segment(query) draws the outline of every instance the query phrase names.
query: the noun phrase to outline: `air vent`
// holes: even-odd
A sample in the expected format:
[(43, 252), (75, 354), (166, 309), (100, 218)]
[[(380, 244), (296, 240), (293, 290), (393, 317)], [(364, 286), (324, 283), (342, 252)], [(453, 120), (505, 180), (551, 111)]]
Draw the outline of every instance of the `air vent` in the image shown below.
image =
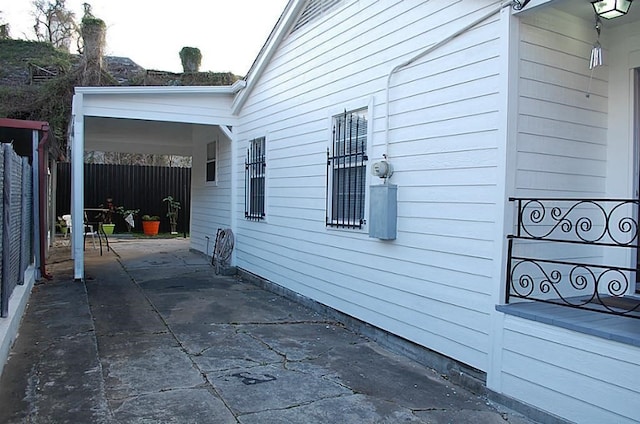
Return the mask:
[(291, 31), (292, 33), (302, 28), (308, 24), (316, 20), (325, 15), (345, 0), (308, 0), (298, 18)]

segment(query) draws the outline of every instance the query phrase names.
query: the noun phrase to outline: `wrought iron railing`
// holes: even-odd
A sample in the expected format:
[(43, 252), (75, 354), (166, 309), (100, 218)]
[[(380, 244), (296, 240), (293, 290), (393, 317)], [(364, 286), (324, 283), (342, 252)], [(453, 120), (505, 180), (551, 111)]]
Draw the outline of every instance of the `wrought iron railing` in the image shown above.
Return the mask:
[(637, 268), (629, 265), (637, 263), (639, 238), (638, 211), (639, 199), (604, 199), (510, 198), (517, 206), (516, 234), (508, 236), (508, 252), (506, 298), (508, 304), (513, 297), (523, 299), (640, 318), (640, 299), (626, 296), (635, 290)]

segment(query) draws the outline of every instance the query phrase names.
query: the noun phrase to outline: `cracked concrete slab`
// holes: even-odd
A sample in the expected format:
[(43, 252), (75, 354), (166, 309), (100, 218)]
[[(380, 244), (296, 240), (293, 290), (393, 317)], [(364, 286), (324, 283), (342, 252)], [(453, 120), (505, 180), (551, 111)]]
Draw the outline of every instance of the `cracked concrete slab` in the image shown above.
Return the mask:
[(88, 279), (83, 283), (74, 282), (66, 267), (73, 265), (70, 261), (54, 262), (61, 272), (55, 281), (36, 287), (20, 330), (20, 335), (0, 381), (0, 422), (15, 423), (87, 423), (186, 423), (209, 422), (254, 424), (259, 423), (426, 423), (463, 422), (532, 424), (525, 418), (490, 403), (445, 380), (431, 370), (392, 353), (299, 304), (236, 278), (216, 276), (204, 257), (189, 251), (186, 241), (130, 240), (113, 243), (120, 256), (87, 250), (86, 263)]
[(174, 389), (192, 388), (203, 384), (205, 380), (202, 374), (190, 359), (176, 343), (171, 334), (136, 335), (131, 341), (127, 335), (108, 337), (99, 337), (98, 343), (105, 384), (105, 390), (109, 399), (116, 402), (128, 397), (137, 395), (164, 391)]
[(156, 293), (149, 291), (148, 296), (158, 311), (166, 321), (172, 324), (177, 323), (263, 323), (318, 320), (318, 316), (307, 308), (276, 295), (262, 290), (230, 290), (219, 288), (203, 289), (189, 292), (188, 288), (180, 291), (174, 290), (168, 293)]
[(38, 422), (74, 423), (83, 422), (108, 423), (112, 419), (106, 399), (91, 316), (87, 302), (85, 285), (71, 281), (54, 280), (34, 287), (30, 302), (20, 328), (20, 334), (13, 347), (0, 381), (0, 423)]
[[(431, 421), (423, 420), (413, 414), (410, 410), (401, 408), (390, 402), (376, 400), (360, 394), (355, 394), (322, 399), (298, 406), (285, 409), (268, 410), (239, 416), (240, 424), (269, 424), (292, 423), (374, 423), (381, 424), (418, 423), (427, 424)], [(462, 421), (449, 421), (450, 423)]]
[(166, 331), (166, 326), (153, 308), (148, 304), (133, 309), (127, 305), (115, 307), (116, 306), (93, 306), (92, 311), (95, 322), (95, 330), (98, 335), (105, 335), (121, 333), (137, 334), (152, 333), (156, 333)]
[(214, 373), (207, 373), (207, 378), (217, 390), (234, 413), (240, 415), (270, 410), (291, 408), (320, 399), (353, 394), (350, 390), (334, 382), (328, 380), (315, 378), (303, 372), (288, 370), (279, 365), (269, 365), (244, 369), (236, 369), (224, 372)]
[(224, 324), (172, 324), (171, 330), (181, 342), (183, 346), (191, 356), (193, 361), (197, 363), (201, 370), (208, 372), (238, 368), (242, 368), (282, 362), (283, 357), (258, 340), (249, 335), (238, 331), (237, 326)]
[(106, 393), (109, 398), (116, 401), (130, 396), (163, 391), (172, 389), (189, 388), (201, 385), (204, 381), (200, 372), (194, 367), (192, 362), (178, 348), (156, 348), (149, 350), (143, 354), (130, 356), (122, 358), (107, 357), (102, 359)]
[(372, 342), (364, 344), (345, 344), (335, 347), (329, 354), (305, 361), (300, 364), (295, 362), (288, 364), (289, 369), (305, 371), (312, 365), (318, 370), (329, 369), (341, 384), (356, 392), (393, 402), (408, 409), (446, 408), (455, 409), (483, 409), (484, 402), (481, 397), (473, 395), (465, 390), (454, 386), (439, 378), (434, 372), (399, 355), (395, 355), (378, 347)]
[(145, 423), (181, 424), (188, 423), (205, 423), (234, 424), (238, 422), (222, 401), (207, 390), (202, 388), (195, 389), (181, 389), (143, 395), (130, 398), (124, 401), (114, 412), (115, 417), (119, 422), (132, 424)]
[(328, 322), (307, 322), (283, 323), (276, 325), (242, 325), (238, 327), (238, 331), (249, 334), (280, 354), (288, 361), (301, 361), (316, 358), (329, 354), (332, 350), (345, 344), (349, 345), (368, 342), (365, 338), (361, 337), (339, 325)]

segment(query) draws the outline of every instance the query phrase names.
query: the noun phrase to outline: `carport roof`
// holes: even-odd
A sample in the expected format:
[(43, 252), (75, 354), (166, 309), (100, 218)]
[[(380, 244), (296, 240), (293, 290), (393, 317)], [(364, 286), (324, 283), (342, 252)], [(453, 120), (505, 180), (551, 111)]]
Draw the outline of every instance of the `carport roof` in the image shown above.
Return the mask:
[(33, 130), (38, 131), (41, 139), (46, 135), (49, 148), (55, 156), (58, 152), (58, 144), (48, 122), (42, 121), (25, 120), (5, 118), (0, 118), (0, 142), (12, 142), (16, 153), (22, 156), (32, 158), (33, 136)]

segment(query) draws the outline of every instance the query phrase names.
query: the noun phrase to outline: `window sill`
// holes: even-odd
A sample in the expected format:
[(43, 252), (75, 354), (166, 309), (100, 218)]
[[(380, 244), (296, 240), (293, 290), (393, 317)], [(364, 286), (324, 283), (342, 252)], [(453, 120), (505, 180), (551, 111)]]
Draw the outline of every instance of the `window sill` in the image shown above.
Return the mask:
[(634, 346), (640, 347), (640, 319), (609, 314), (538, 302), (523, 302), (504, 305), (496, 305), (496, 310), (506, 314), (554, 326)]

